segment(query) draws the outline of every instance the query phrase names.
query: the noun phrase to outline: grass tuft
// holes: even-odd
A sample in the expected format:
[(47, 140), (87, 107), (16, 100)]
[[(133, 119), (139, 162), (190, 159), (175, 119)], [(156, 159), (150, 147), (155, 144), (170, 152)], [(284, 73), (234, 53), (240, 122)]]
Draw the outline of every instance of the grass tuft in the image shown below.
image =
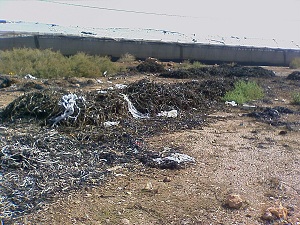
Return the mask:
[(234, 88), (232, 91), (227, 92), (223, 98), (224, 101), (234, 101), (239, 104), (240, 104), (254, 100), (256, 100), (260, 99), (264, 97), (264, 93), (262, 88), (257, 84), (254, 82), (248, 81), (250, 82), (241, 81), (239, 81), (235, 83)]

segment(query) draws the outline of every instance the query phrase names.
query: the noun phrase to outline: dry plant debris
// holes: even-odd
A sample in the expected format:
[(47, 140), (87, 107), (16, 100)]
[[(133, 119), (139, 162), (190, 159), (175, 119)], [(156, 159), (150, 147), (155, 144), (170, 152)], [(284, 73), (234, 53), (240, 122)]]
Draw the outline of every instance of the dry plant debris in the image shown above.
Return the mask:
[(287, 208), (283, 207), (281, 203), (278, 206), (272, 207), (267, 208), (264, 212), (262, 217), (264, 220), (271, 221), (279, 219), (285, 221), (287, 220), (288, 212)]
[(160, 74), (161, 77), (170, 78), (178, 78), (182, 79), (191, 78), (196, 78), (213, 76), (234, 77), (266, 77), (266, 78), (275, 76), (275, 73), (273, 71), (265, 69), (261, 67), (246, 67), (238, 65), (232, 65), (222, 64), (224, 65), (209, 67), (203, 67), (197, 68), (183, 69), (165, 72)]

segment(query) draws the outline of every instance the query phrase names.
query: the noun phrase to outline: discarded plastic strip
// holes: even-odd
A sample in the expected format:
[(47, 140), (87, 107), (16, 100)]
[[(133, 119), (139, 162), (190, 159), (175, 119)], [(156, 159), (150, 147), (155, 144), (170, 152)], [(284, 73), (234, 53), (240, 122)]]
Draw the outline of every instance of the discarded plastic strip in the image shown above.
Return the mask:
[(159, 164), (160, 164), (166, 161), (173, 161), (179, 164), (184, 163), (191, 162), (195, 162), (195, 159), (192, 157), (188, 155), (179, 153), (171, 153), (169, 156), (161, 158), (156, 158), (152, 160), (156, 162)]
[(121, 84), (115, 84), (115, 87), (118, 89), (123, 89), (127, 87), (127, 85)]
[(126, 100), (128, 104), (128, 109), (130, 113), (131, 113), (134, 118), (138, 118), (141, 119), (146, 118), (150, 118), (147, 114), (143, 114), (136, 109), (133, 105), (131, 101), (129, 99), (127, 95), (123, 94), (120, 94), (123, 96), (124, 100)]
[(36, 80), (37, 78), (31, 75), (32, 74), (28, 74), (23, 78), (27, 79)]
[(237, 106), (237, 103), (234, 101), (226, 101), (225, 103), (226, 105)]
[(243, 106), (242, 104), (243, 108), (256, 108), (256, 106), (255, 105), (243, 104)]
[(85, 101), (84, 97), (79, 97), (75, 94), (67, 94), (69, 95), (64, 95), (58, 104), (63, 106), (65, 109), (64, 113), (61, 115), (53, 119), (54, 122), (53, 122), (52, 126), (56, 125), (58, 122), (69, 117), (74, 114), (75, 110), (74, 106), (75, 107), (77, 108), (79, 112), (78, 112), (77, 116), (73, 117), (76, 120), (78, 116), (80, 113), (80, 108), (77, 106), (76, 101), (76, 100), (81, 99), (84, 103)]
[(107, 121), (103, 123), (104, 125), (104, 127), (109, 127), (118, 125), (120, 122), (119, 121), (115, 122), (111, 121)]
[(173, 110), (169, 111), (162, 111), (156, 115), (161, 117), (176, 118), (178, 115), (178, 111), (176, 110)]

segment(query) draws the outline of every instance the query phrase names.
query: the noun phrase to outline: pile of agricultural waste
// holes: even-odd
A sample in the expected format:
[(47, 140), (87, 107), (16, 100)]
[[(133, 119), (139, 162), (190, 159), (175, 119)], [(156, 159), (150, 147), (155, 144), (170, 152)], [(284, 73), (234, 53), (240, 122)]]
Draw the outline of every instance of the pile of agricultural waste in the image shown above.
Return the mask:
[(148, 58), (143, 62), (139, 64), (136, 68), (137, 71), (140, 72), (146, 72), (157, 73), (164, 72), (165, 70), (163, 65), (156, 59), (152, 58)]
[(222, 64), (224, 65), (210, 67), (206, 66), (207, 67), (194, 68), (186, 69), (182, 69), (171, 71), (165, 72), (160, 74), (161, 77), (170, 78), (186, 79), (189, 78), (206, 78), (211, 76), (234, 77), (262, 77), (266, 78), (275, 76), (275, 73), (273, 71), (265, 69), (261, 67), (248, 67), (237, 65), (232, 65)]
[[(77, 115), (75, 120), (72, 118), (61, 121), (61, 125), (82, 127), (88, 125), (101, 126), (104, 121), (114, 121), (129, 117), (128, 104), (124, 99), (124, 95), (128, 97), (137, 110), (143, 114), (147, 114), (151, 117), (153, 117), (162, 111), (178, 110), (183, 111), (197, 110), (199, 112), (206, 112), (211, 108), (218, 105), (217, 103), (226, 92), (233, 88), (233, 79), (227, 79), (219, 78), (217, 79), (210, 79), (202, 82), (194, 81), (184, 83), (168, 84), (162, 84), (151, 82), (148, 80), (143, 80), (130, 84), (128, 87), (121, 90), (109, 90), (75, 93), (75, 95), (81, 97), (76, 100), (76, 104), (73, 115)], [(6, 120), (14, 121), (19, 118), (39, 119), (43, 124), (51, 124), (55, 118), (64, 113), (65, 109), (63, 104), (58, 104), (61, 100), (62, 96), (69, 94), (62, 90), (45, 90), (41, 91), (28, 93), (18, 98), (7, 106), (2, 113), (2, 118)]]
[[(0, 178), (1, 182), (0, 201), (2, 222), (6, 223), (17, 220), (25, 214), (40, 207), (49, 201), (53, 196), (86, 186), (100, 185), (109, 174), (108, 168), (117, 165), (130, 167), (137, 163), (142, 162), (146, 165), (174, 169), (179, 168), (168, 160), (172, 156), (189, 157), (180, 155), (179, 151), (169, 153), (168, 157), (147, 148), (147, 143), (142, 142), (145, 137), (163, 132), (202, 127), (205, 120), (205, 115), (213, 110), (222, 108), (224, 104), (220, 102), (221, 97), (229, 90), (233, 89), (233, 80), (228, 78), (219, 78), (199, 82), (195, 81), (175, 84), (161, 84), (143, 80), (130, 84), (127, 88), (115, 90), (107, 90), (87, 92), (70, 93), (60, 90), (45, 90), (28, 93), (16, 99), (5, 108), (1, 114), (3, 125), (0, 130)], [(177, 117), (168, 117), (158, 116), (162, 111), (177, 110)], [(114, 126), (106, 126), (107, 122), (116, 122)], [(56, 118), (63, 118), (63, 115), (71, 115), (59, 121)], [(137, 113), (137, 117), (133, 119), (133, 112)], [(72, 110), (69, 105), (73, 106), (73, 113), (69, 114)], [(162, 165), (161, 161), (167, 163)]]
[(300, 122), (290, 122), (282, 121), (281, 119), (283, 115), (292, 114), (299, 114), (299, 112), (291, 110), (291, 109), (284, 107), (276, 106), (278, 107), (269, 108), (269, 107), (256, 110), (250, 113), (244, 114), (244, 116), (246, 116), (253, 117), (262, 122), (267, 123), (273, 126), (286, 126), (286, 127), (291, 129), (292, 126), (299, 126), (300, 124)]
[(287, 79), (292, 80), (300, 80), (300, 71), (295, 71), (293, 72), (287, 76)]

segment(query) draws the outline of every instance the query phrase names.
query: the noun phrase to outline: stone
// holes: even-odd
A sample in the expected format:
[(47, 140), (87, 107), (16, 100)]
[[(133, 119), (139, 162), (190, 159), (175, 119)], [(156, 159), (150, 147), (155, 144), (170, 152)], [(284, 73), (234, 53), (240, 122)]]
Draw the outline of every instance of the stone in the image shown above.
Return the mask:
[(167, 176), (163, 179), (163, 182), (171, 182), (171, 178)]
[(120, 220), (122, 221), (120, 221), (122, 225), (131, 225), (130, 221), (128, 219), (124, 218), (122, 219)]
[(242, 197), (241, 199), (240, 195), (236, 194), (229, 194), (226, 199), (226, 206), (227, 204), (229, 208), (240, 209), (243, 203)]

